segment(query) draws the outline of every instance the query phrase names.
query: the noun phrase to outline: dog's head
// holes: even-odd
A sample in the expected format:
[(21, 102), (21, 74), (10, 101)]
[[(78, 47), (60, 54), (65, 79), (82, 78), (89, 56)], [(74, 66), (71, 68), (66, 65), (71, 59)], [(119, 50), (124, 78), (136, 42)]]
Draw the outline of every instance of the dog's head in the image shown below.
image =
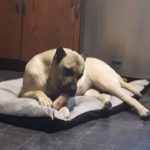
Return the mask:
[(51, 71), (53, 75), (53, 79), (51, 80), (55, 81), (55, 85), (58, 90), (58, 92), (62, 93), (66, 93), (70, 95), (70, 96), (74, 96), (76, 92), (77, 88), (77, 83), (79, 79), (80, 79), (83, 74), (84, 68), (84, 58), (76, 52), (70, 49), (64, 48), (57, 48), (54, 56), (53, 61), (51, 68)]

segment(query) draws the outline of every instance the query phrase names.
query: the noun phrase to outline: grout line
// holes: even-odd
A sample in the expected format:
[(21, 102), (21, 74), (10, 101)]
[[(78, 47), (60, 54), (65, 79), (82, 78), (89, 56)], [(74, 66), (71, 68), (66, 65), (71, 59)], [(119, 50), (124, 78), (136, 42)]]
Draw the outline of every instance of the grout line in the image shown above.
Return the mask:
[(32, 137), (27, 140), (15, 148), (14, 150), (18, 150), (23, 146), (28, 143), (36, 137), (38, 136), (36, 135)]
[(7, 125), (4, 129), (0, 129), (0, 132), (3, 133), (8, 129), (12, 126), (11, 125)]

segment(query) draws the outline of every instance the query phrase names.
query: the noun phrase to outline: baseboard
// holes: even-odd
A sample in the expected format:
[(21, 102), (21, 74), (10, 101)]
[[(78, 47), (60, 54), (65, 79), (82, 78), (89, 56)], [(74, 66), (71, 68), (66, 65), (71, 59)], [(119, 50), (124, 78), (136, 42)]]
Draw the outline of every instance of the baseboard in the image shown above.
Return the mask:
[(0, 69), (4, 69), (16, 71), (20, 71), (23, 72), (25, 68), (26, 62), (20, 60), (10, 59), (0, 58)]

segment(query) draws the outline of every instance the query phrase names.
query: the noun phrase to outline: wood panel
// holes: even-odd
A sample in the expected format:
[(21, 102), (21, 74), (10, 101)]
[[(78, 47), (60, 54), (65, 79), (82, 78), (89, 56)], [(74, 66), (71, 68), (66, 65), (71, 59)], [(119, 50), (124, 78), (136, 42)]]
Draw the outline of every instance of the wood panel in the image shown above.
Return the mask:
[(78, 49), (79, 43), (79, 26), (80, 0), (43, 0), (25, 0), (26, 12), (24, 16), (23, 33), (23, 43), (22, 56), (22, 60), (27, 60), (37, 53), (48, 49), (53, 48), (60, 46), (61, 46)]
[(22, 1), (20, 0), (1, 0), (0, 3), (0, 57), (7, 58), (19, 59), (20, 55), (21, 39), (21, 14), (16, 12), (16, 5), (20, 3)]

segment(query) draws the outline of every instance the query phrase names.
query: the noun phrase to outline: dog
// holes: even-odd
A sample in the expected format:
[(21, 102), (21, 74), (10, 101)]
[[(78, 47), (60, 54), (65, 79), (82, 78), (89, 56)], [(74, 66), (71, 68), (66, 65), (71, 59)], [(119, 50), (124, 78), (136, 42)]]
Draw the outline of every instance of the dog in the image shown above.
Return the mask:
[[(107, 94), (110, 94), (117, 97), (129, 105), (137, 111), (138, 115), (142, 118), (146, 118), (150, 116), (149, 110), (142, 105), (138, 100), (129, 96), (124, 92), (123, 88), (127, 89), (140, 98), (142, 97), (135, 87), (129, 84), (123, 80), (121, 76), (117, 73), (107, 64), (101, 60), (96, 58), (88, 57), (85, 59), (79, 54), (71, 49), (63, 48), (56, 48), (58, 49), (49, 50), (37, 55), (30, 60), (26, 67), (24, 75), (22, 93), (21, 91), (21, 96), (26, 97), (30, 97), (34, 98), (38, 100), (40, 104), (50, 106), (52, 105), (52, 101), (47, 95), (54, 95), (58, 96), (62, 93), (66, 93), (71, 96), (78, 95), (84, 95), (96, 97), (98, 99), (104, 104), (104, 109), (108, 109), (111, 107), (110, 96)], [(66, 107), (62, 107), (60, 110), (66, 118), (69, 116), (69, 112)]]
[[(25, 70), (23, 77), (23, 84), (20, 96), (23, 97), (33, 98), (37, 100), (41, 105), (49, 106), (53, 106), (53, 102), (58, 96), (63, 95), (74, 96), (76, 92), (77, 88), (77, 83), (79, 79), (83, 74), (84, 68), (84, 61), (83, 57), (76, 52), (71, 50), (67, 48), (63, 48), (59, 47), (59, 48), (48, 50), (39, 54), (35, 55), (26, 65)], [(59, 110), (65, 118), (69, 118), (69, 112), (68, 108), (65, 106)]]

